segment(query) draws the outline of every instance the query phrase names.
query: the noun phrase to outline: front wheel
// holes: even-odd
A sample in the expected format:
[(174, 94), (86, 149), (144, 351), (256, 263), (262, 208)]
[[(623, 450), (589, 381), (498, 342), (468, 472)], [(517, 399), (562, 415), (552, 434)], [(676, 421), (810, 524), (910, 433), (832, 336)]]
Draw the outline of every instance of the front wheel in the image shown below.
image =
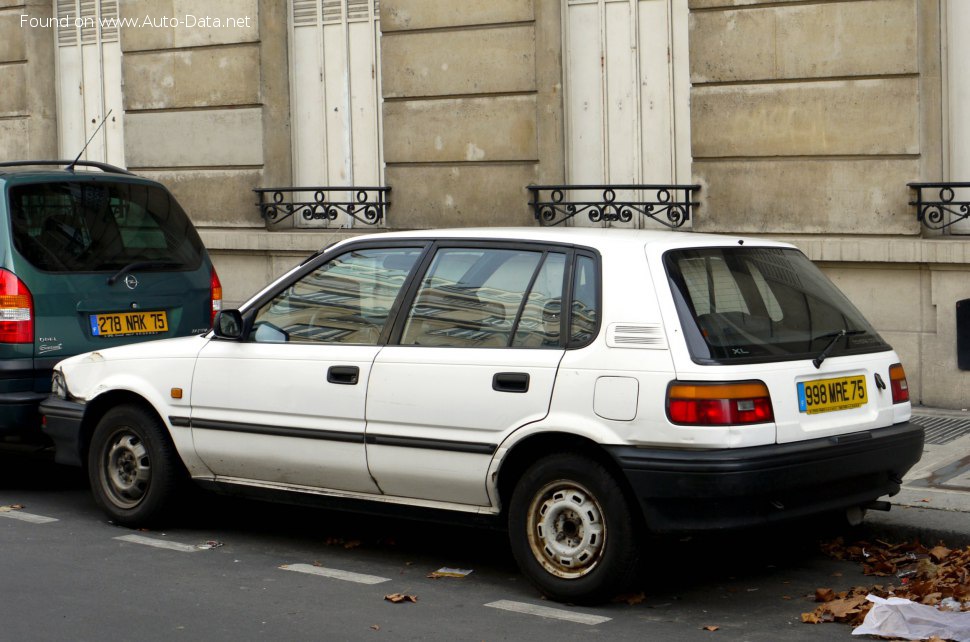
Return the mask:
[(514, 490), (509, 508), (509, 534), (512, 551), (524, 575), (544, 594), (555, 600), (580, 603), (592, 603), (608, 599), (626, 587), (632, 581), (638, 566), (639, 555), (636, 524), (625, 494), (613, 474), (598, 462), (581, 456), (564, 453), (544, 457), (525, 472)]
[(135, 527), (153, 524), (164, 515), (173, 502), (181, 470), (179, 460), (166, 429), (157, 416), (142, 407), (127, 405), (111, 409), (101, 419), (94, 432), (88, 456), (88, 474), (95, 500), (104, 511), (117, 523)]

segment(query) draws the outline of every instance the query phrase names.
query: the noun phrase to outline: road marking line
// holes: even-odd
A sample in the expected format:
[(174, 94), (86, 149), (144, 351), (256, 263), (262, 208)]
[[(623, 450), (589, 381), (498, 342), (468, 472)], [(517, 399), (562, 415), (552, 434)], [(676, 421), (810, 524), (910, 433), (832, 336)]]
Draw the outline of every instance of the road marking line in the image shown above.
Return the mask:
[(132, 534), (113, 538), (113, 539), (127, 542), (182, 552), (196, 552), (201, 549), (195, 546)]
[(13, 510), (9, 511), (0, 511), (0, 516), (7, 517), (36, 524), (45, 524), (59, 521), (58, 519), (24, 512), (17, 510)]
[(483, 606), (547, 618), (558, 619), (588, 625), (598, 625), (609, 621), (613, 618), (579, 613), (563, 609), (559, 609), (508, 600), (502, 600), (486, 604)]
[(292, 571), (315, 575), (341, 580), (370, 585), (377, 584), (389, 581), (391, 579), (377, 576), (356, 573), (306, 564), (291, 564), (278, 567), (283, 570)]

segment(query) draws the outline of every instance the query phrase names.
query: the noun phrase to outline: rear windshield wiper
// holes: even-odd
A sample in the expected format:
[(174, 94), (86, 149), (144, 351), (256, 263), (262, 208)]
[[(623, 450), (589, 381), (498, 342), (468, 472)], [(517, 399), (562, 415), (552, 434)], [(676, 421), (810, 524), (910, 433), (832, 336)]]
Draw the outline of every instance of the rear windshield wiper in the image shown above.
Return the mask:
[(120, 278), (131, 271), (151, 268), (154, 269), (175, 268), (182, 267), (182, 263), (171, 261), (153, 260), (155, 261), (138, 261), (130, 263), (108, 278), (106, 282), (108, 285), (112, 285)]
[(841, 338), (855, 335), (864, 334), (868, 331), (864, 330), (850, 330), (842, 329), (836, 331), (828, 332), (813, 338), (812, 342), (823, 339), (831, 339), (822, 351), (812, 362), (816, 369), (819, 369), (823, 362), (828, 357), (830, 352)]

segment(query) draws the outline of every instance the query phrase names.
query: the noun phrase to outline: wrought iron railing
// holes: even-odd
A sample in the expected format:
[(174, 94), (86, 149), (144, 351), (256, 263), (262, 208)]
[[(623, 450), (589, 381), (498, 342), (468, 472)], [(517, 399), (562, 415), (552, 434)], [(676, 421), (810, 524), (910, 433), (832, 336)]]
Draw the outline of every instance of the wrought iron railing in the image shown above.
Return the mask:
[(692, 212), (699, 204), (691, 198), (700, 189), (700, 185), (661, 185), (632, 184), (628, 185), (559, 185), (527, 186), (531, 193), (531, 204), (535, 218), (540, 225), (547, 226), (559, 225), (576, 216), (585, 215), (592, 222), (631, 222), (636, 214), (651, 219), (669, 228), (679, 228), (691, 219)]
[(964, 182), (941, 182), (939, 183), (909, 183), (908, 186), (916, 191), (917, 196), (915, 201), (909, 203), (917, 207), (917, 220), (928, 229), (941, 230), (961, 221), (970, 218), (970, 200), (957, 200), (957, 190), (970, 189), (970, 183)]
[[(316, 187), (290, 187), (258, 188), (253, 190), (259, 195), (258, 208), (267, 225), (281, 222), (292, 216), (297, 215), (307, 223), (320, 222), (324, 228), (343, 214), (365, 225), (380, 225), (385, 218), (387, 208), (390, 203), (388, 198), (391, 187)], [(312, 194), (312, 200), (300, 200), (293, 197), (298, 194)], [(337, 195), (346, 195), (346, 200), (332, 200)]]

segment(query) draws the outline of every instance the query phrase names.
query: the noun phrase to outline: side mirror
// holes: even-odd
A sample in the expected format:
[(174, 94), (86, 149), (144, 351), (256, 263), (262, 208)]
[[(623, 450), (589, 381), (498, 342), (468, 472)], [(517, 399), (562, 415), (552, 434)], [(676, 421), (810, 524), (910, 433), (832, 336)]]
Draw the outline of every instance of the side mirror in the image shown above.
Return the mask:
[(214, 336), (221, 339), (238, 340), (242, 338), (244, 325), (241, 313), (235, 309), (220, 310), (216, 315), (213, 325)]

